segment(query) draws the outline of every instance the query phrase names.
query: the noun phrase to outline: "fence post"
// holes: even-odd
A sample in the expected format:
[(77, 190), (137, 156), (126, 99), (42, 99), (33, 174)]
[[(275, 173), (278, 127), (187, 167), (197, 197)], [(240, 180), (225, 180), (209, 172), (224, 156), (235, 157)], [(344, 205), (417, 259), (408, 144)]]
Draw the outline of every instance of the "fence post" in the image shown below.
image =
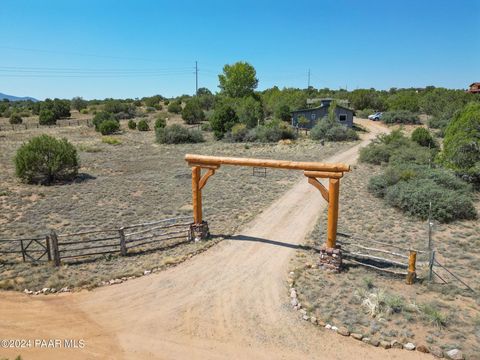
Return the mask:
[(410, 250), (409, 257), (408, 272), (406, 280), (406, 284), (410, 285), (414, 283), (416, 276), (416, 255), (417, 255), (416, 251)]
[(428, 280), (431, 281), (432, 281), (433, 277), (433, 268), (435, 260), (435, 252), (434, 250), (430, 252), (429, 267), (429, 271)]
[(23, 262), (25, 262), (26, 261), (25, 256), (25, 250), (23, 244), (23, 240), (20, 240), (21, 251), (22, 253)]
[(50, 238), (47, 234), (46, 236), (46, 248), (48, 261), (51, 261), (52, 260), (50, 244)]
[(60, 266), (61, 258), (60, 260), (60, 255), (58, 247), (58, 238), (56, 233), (52, 230), (50, 237), (52, 241), (53, 253), (54, 263), (56, 267)]
[(124, 229), (123, 227), (119, 229), (120, 244), (121, 254), (122, 256), (126, 256), (127, 254), (127, 249), (125, 239)]

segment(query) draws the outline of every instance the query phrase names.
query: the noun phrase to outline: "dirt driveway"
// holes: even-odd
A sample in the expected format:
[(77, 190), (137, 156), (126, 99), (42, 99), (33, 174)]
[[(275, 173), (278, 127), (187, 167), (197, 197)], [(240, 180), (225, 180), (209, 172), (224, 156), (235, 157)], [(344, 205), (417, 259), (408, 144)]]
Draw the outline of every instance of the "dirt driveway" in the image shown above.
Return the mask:
[[(317, 217), (325, 206), (320, 194), (303, 179), (249, 224), (237, 235), (189, 261), (169, 270), (116, 285), (82, 293), (31, 297), (16, 293), (0, 293), (0, 339), (81, 339), (86, 342), (84, 348), (68, 349), (62, 347), (42, 349), (0, 349), (0, 355), (13, 357), (20, 354), (26, 359), (224, 359), (422, 359), (429, 357), (415, 352), (377, 349), (350, 338), (345, 338), (302, 321), (289, 305), (286, 284), (287, 266), (297, 244), (302, 241), (314, 225)], [(360, 147), (365, 145), (376, 134), (385, 130), (379, 124), (363, 121), (370, 131), (362, 143), (324, 161), (354, 163)]]

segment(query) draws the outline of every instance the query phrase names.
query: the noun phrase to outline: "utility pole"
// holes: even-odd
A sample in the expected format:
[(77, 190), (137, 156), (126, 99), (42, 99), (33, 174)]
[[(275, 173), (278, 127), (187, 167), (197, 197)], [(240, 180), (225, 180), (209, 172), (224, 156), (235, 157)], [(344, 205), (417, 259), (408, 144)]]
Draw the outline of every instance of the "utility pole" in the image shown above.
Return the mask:
[(308, 69), (308, 78), (307, 89), (310, 88), (310, 69)]
[(196, 84), (196, 88), (195, 95), (199, 94), (198, 93), (198, 63), (199, 62), (195, 61), (195, 74)]

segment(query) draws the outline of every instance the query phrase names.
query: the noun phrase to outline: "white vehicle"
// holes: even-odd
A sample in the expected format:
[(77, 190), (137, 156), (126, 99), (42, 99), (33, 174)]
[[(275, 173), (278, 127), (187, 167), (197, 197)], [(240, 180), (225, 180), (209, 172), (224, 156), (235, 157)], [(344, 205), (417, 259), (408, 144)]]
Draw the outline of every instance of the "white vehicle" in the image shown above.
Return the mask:
[(381, 112), (376, 112), (376, 113), (369, 115), (368, 118), (370, 120), (378, 121), (381, 120), (383, 113)]

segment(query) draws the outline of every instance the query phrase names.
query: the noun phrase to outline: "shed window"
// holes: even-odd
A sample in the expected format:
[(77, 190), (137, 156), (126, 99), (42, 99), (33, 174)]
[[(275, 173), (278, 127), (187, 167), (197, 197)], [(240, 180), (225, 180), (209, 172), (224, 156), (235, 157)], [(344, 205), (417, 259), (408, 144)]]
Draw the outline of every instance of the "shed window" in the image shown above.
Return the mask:
[(314, 113), (311, 114), (311, 119), (314, 120), (316, 119), (316, 114)]
[(347, 120), (347, 115), (345, 114), (340, 114), (339, 117), (339, 121), (344, 122)]

